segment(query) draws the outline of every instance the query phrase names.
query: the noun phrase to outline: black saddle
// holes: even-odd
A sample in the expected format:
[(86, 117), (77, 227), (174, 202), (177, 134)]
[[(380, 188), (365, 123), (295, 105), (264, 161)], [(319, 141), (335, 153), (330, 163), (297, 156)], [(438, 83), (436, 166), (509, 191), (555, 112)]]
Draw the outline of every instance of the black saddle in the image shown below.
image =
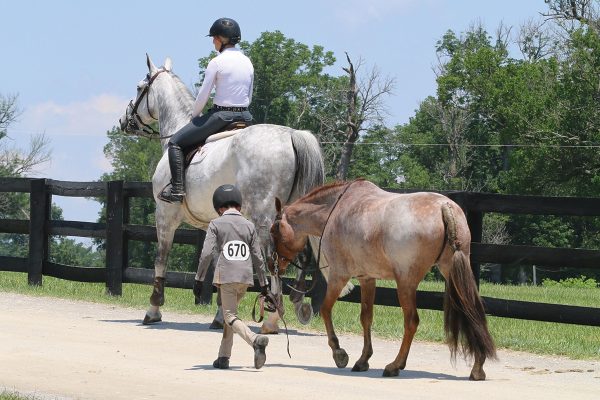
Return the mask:
[[(236, 130), (243, 129), (251, 125), (251, 123), (246, 121), (234, 121), (225, 126), (212, 135), (223, 132)], [(184, 166), (187, 167), (191, 162), (195, 154), (199, 152), (204, 144), (201, 144), (186, 155), (185, 160)]]

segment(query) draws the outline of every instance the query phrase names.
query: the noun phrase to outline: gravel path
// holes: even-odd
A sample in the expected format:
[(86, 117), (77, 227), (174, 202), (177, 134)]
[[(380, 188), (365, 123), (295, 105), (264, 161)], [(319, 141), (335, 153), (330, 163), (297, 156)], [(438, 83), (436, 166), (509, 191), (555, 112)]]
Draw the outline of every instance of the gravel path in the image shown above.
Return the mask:
[(291, 330), (290, 335), (291, 360), (287, 355), (285, 334), (270, 336), (266, 364), (260, 371), (252, 368), (252, 350), (236, 336), (230, 370), (214, 370), (211, 363), (216, 357), (221, 333), (207, 329), (211, 319), (207, 316), (164, 313), (164, 323), (152, 326), (140, 325), (146, 310), (125, 308), (102, 304), (29, 296), (0, 292), (0, 389), (14, 390), (43, 399), (255, 399), (277, 398), (286, 400), (335, 399), (486, 399), (577, 399), (600, 399), (600, 361), (578, 361), (499, 350), (499, 361), (486, 363), (487, 382), (468, 382), (470, 366), (460, 359), (452, 366), (446, 346), (420, 342), (413, 343), (406, 370), (394, 378), (381, 378), (383, 367), (397, 355), (400, 341), (375, 340), (370, 371), (354, 374), (349, 370), (360, 354), (363, 338), (352, 335), (340, 335), (340, 342), (350, 355), (349, 368), (336, 369), (324, 334)]

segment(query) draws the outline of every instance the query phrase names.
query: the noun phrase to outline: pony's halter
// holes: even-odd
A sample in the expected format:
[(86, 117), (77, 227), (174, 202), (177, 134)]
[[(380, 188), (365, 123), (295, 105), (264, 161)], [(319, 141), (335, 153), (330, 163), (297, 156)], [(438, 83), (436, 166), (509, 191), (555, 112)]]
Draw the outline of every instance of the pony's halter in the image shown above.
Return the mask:
[(148, 74), (146, 78), (148, 82), (137, 97), (135, 103), (131, 100), (127, 108), (126, 116), (127, 120), (126, 131), (129, 129), (133, 132), (140, 132), (142, 136), (155, 138), (156, 137), (160, 137), (160, 132), (156, 131), (153, 127), (143, 122), (138, 113), (138, 108), (145, 97), (146, 101), (146, 108), (151, 118), (155, 120), (159, 120), (151, 114), (149, 106), (149, 91), (151, 86), (154, 81), (162, 72), (168, 71), (164, 68), (159, 70), (153, 75)]

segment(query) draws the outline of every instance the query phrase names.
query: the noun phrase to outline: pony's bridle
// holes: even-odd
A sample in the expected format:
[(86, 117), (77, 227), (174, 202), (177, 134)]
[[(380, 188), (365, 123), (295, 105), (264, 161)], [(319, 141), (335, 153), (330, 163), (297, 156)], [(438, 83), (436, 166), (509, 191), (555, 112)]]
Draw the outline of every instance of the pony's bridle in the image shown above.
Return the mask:
[(149, 106), (149, 89), (154, 81), (162, 72), (166, 72), (166, 69), (160, 69), (153, 75), (148, 74), (146, 78), (148, 82), (137, 97), (135, 103), (131, 100), (128, 106), (128, 112), (126, 112), (127, 124), (126, 130), (130, 129), (134, 132), (141, 132), (143, 136), (152, 137), (160, 137), (160, 132), (156, 131), (153, 127), (143, 122), (138, 113), (138, 108), (145, 97), (146, 101), (146, 107), (151, 118), (155, 120), (159, 120), (151, 114)]

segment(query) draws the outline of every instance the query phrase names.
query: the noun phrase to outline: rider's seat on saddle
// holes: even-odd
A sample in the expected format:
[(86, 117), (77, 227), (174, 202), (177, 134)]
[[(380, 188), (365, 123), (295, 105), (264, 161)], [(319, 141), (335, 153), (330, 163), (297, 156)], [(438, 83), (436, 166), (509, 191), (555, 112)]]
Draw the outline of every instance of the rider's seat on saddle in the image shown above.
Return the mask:
[[(212, 142), (231, 136), (235, 134), (237, 130), (243, 129), (251, 125), (251, 123), (246, 121), (234, 121), (227, 125), (221, 129), (216, 133), (209, 136), (204, 144)], [(191, 162), (195, 154), (199, 152), (203, 145), (199, 145), (198, 147), (188, 153), (185, 159), (185, 167), (187, 167)]]

